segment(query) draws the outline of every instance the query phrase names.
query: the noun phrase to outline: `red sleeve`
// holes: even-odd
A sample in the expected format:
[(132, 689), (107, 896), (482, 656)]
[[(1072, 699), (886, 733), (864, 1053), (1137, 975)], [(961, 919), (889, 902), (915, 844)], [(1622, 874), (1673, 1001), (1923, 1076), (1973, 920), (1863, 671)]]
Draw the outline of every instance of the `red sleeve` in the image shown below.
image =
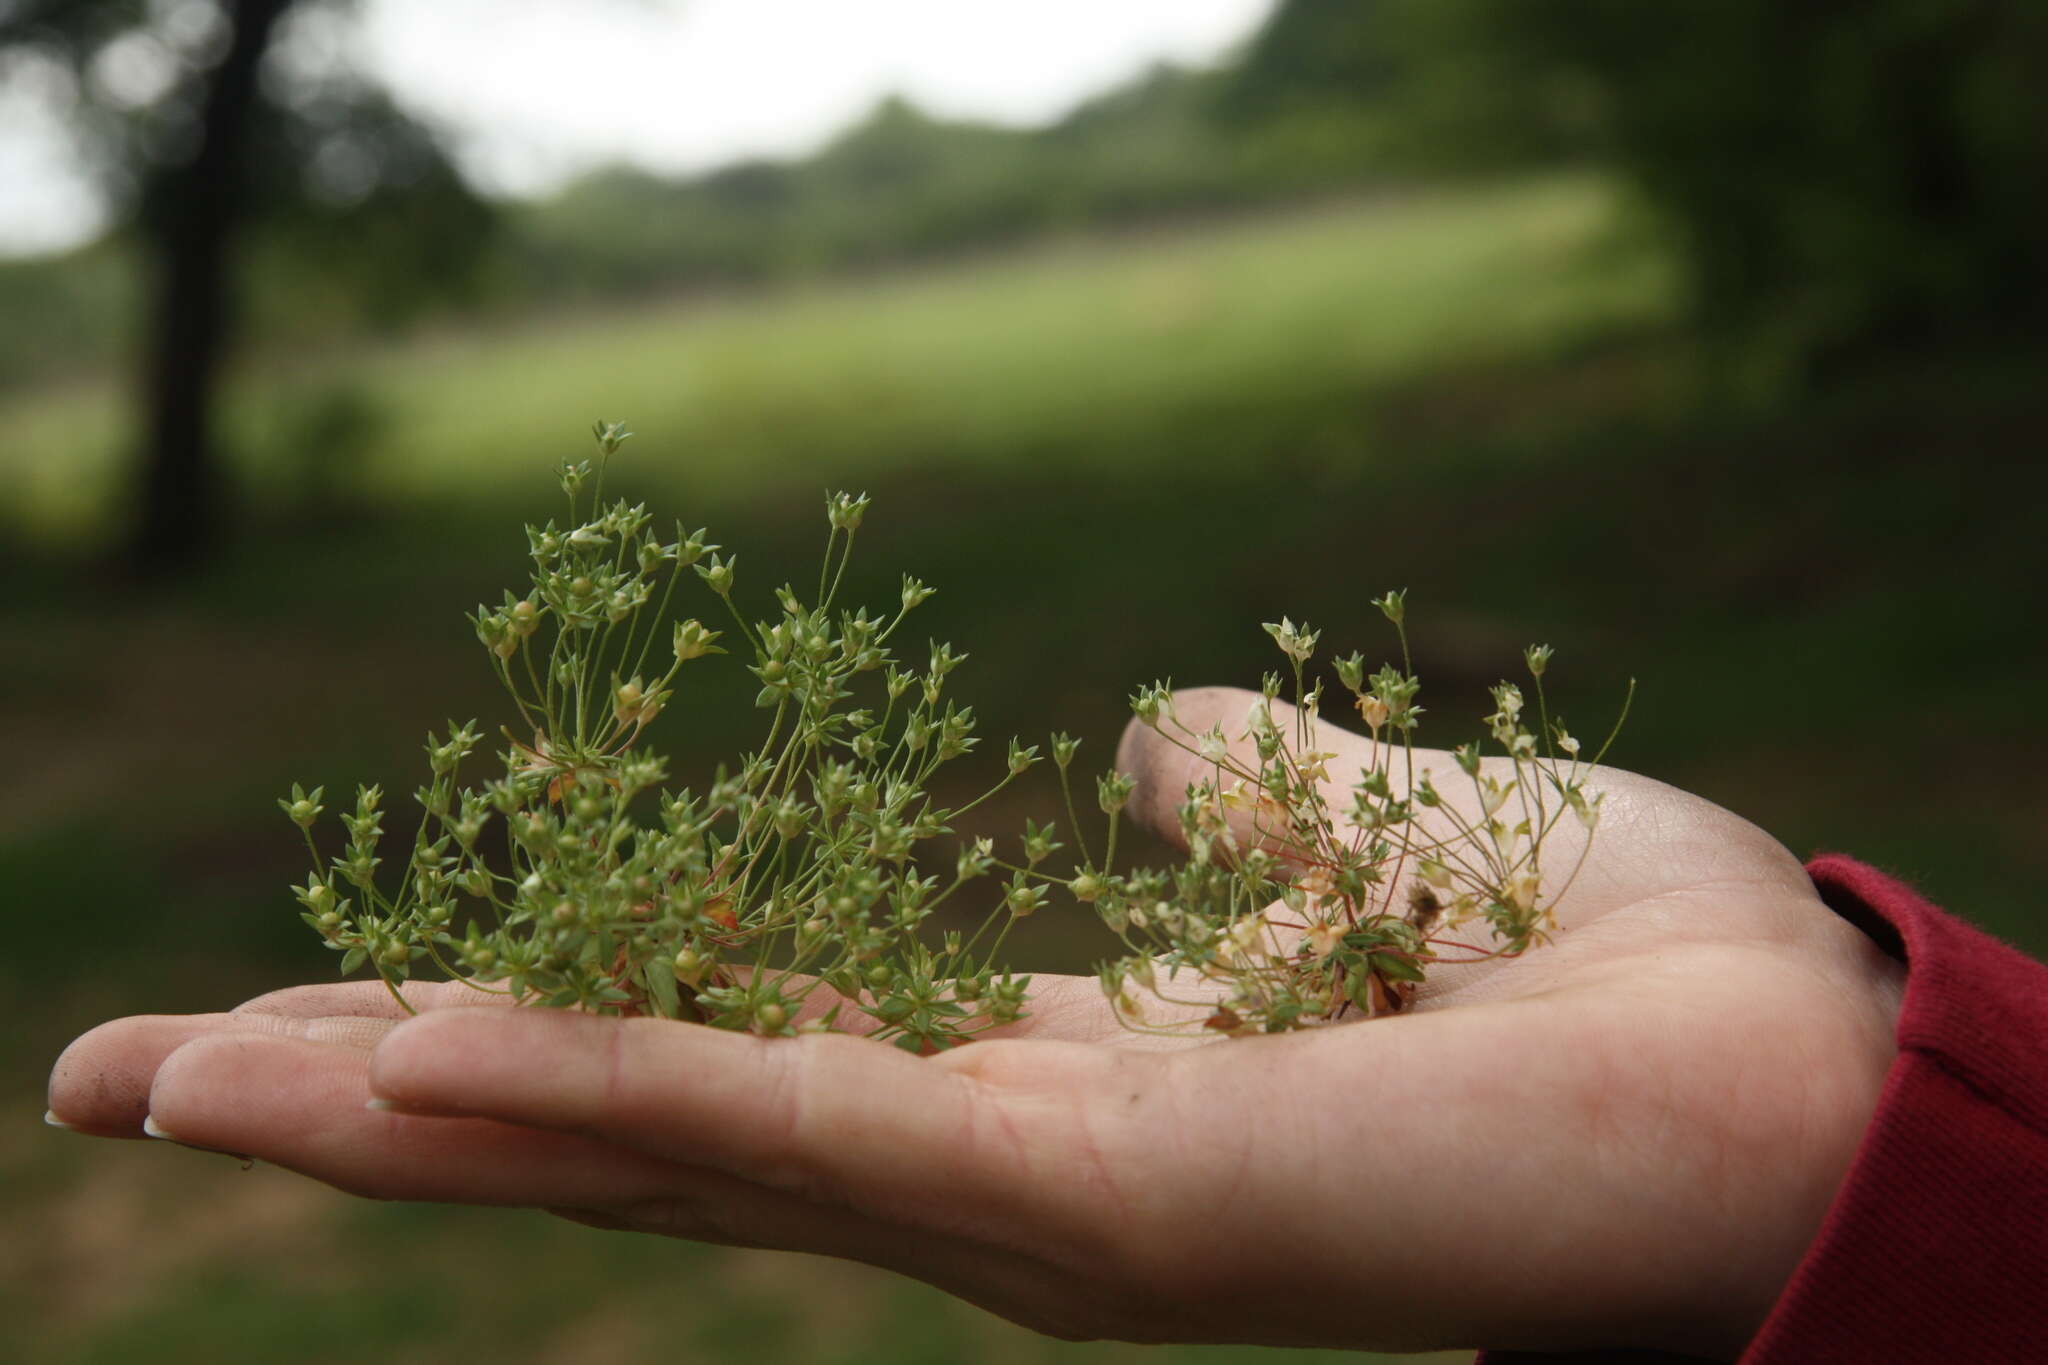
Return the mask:
[[(1821, 899), (1909, 965), (1898, 1031), (1899, 1054), (1889, 1071), (1876, 1112), (1816, 1239), (1742, 1359), (1741, 1365), (1880, 1360), (1896, 1365), (2048, 1361), (2048, 967), (1941, 912), (1903, 884), (1848, 858), (1825, 854), (1807, 866)], [(1559, 1355), (1489, 1351), (1474, 1365), (1643, 1365), (1680, 1358), (1656, 1353), (1607, 1351)]]

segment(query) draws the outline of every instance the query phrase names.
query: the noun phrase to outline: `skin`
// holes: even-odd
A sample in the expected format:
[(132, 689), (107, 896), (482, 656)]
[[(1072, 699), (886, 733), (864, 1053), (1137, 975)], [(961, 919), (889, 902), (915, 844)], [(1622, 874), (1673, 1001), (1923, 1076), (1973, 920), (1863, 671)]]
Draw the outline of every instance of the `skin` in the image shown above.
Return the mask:
[[(262, 1158), (363, 1197), (539, 1207), (596, 1226), (853, 1258), (914, 1276), (1030, 1327), (1060, 1336), (1374, 1348), (1643, 1346), (1732, 1359), (1754, 1332), (1815, 1233), (1852, 1157), (1892, 1059), (1903, 969), (1818, 901), (1797, 860), (1761, 830), (1705, 801), (1638, 775), (1600, 769), (1606, 812), (1549, 945), (1518, 960), (1438, 967), (1408, 1014), (1280, 1036), (1165, 1043), (1120, 1029), (1092, 978), (1038, 978), (1030, 1018), (1006, 1036), (925, 1060), (845, 1035), (769, 1040), (668, 1023), (496, 1007), (459, 985), (410, 985), (411, 1019), (375, 983), (286, 989), (224, 1014), (120, 1018), (74, 1041), (50, 1080), (52, 1118), (93, 1136), (141, 1137), (145, 1119), (172, 1141)], [(1132, 727), (1117, 761), (1140, 779), (1133, 814), (1168, 833), (1185, 784), (1206, 770), (1146, 728)], [(1175, 698), (1183, 722), (1237, 731), (1252, 694), (1211, 688)], [(1323, 725), (1332, 773), (1357, 771), (1367, 741)], [(1448, 794), (1457, 775), (1446, 754), (1418, 754)]]

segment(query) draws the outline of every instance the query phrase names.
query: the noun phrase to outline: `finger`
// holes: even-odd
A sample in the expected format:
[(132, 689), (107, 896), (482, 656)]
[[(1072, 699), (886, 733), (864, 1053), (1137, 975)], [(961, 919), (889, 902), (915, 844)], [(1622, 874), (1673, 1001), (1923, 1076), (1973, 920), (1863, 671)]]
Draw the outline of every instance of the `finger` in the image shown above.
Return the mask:
[[(809, 1200), (898, 1224), (1032, 1245), (1073, 1230), (1074, 1163), (1075, 1136), (1094, 1084), (1119, 1058), (1108, 1050), (1051, 1042), (981, 1043), (931, 1061), (841, 1034), (772, 1039), (650, 1020), (607, 1020), (539, 1011), (492, 1014), (461, 1010), (423, 1016), (394, 1029), (372, 1055), (370, 1078), (374, 1092), (409, 1111), (477, 1116), (595, 1136), (665, 1159), (720, 1171)], [(1065, 1066), (1059, 1085), (1026, 1095), (977, 1082), (971, 1056), (1024, 1048)]]
[(230, 1032), (200, 1036), (177, 1048), (159, 1068), (147, 1100), (155, 1134), (187, 1146), (251, 1155), (362, 1197), (589, 1211), (610, 1225), (737, 1245), (789, 1246), (842, 1254), (879, 1239), (872, 1227), (849, 1215), (836, 1217), (721, 1172), (689, 1168), (590, 1137), (479, 1118), (426, 1117), (369, 1108), (368, 1054), (277, 1035)]
[[(1309, 751), (1317, 754), (1327, 775), (1316, 783), (1341, 843), (1363, 837), (1349, 817), (1359, 777), (1372, 768), (1384, 768), (1393, 793), (1404, 796), (1426, 776), (1435, 788), (1437, 804), (1415, 808), (1408, 823), (1377, 835), (1394, 844), (1394, 869), (1386, 883), (1396, 911), (1405, 909), (1406, 883), (1424, 855), (1437, 856), (1470, 889), (1481, 890), (1531, 866), (1509, 827), (1523, 824), (1541, 836), (1540, 892), (1551, 897), (1576, 884), (1570, 918), (1581, 923), (1680, 883), (1669, 857), (1673, 824), (1698, 826), (1715, 840), (1731, 839), (1752, 828), (1704, 802), (1649, 779), (1613, 769), (1563, 765), (1559, 772), (1584, 782), (1586, 799), (1610, 799), (1608, 816), (1644, 826), (1648, 839), (1608, 839), (1600, 863), (1587, 867), (1590, 834), (1550, 783), (1548, 759), (1520, 765), (1504, 755), (1480, 759), (1480, 776), (1501, 784), (1507, 804), (1485, 807), (1476, 779), (1461, 770), (1455, 756), (1443, 750), (1378, 742), (1317, 717), (1310, 722), (1306, 739), (1297, 736), (1302, 717), (1296, 707), (1241, 688), (1204, 688), (1174, 693), (1170, 717), (1163, 711), (1157, 726), (1133, 721), (1119, 746), (1119, 766), (1139, 779), (1129, 807), (1137, 818), (1178, 846), (1187, 846), (1178, 815), (1190, 784), (1213, 782), (1228, 792), (1237, 780), (1232, 772), (1257, 774), (1263, 766), (1246, 721), (1252, 709), (1264, 707), (1299, 764)], [(1264, 847), (1298, 873), (1304, 846), (1279, 810), (1258, 802), (1255, 782), (1245, 803), (1223, 810), (1232, 835), (1241, 845)], [(1222, 773), (1215, 758), (1200, 753), (1200, 735), (1219, 727), (1225, 739)], [(1487, 934), (1477, 925), (1474, 932), (1445, 937), (1478, 944)], [(1484, 832), (1496, 812), (1504, 832), (1498, 841)], [(1645, 842), (1657, 849), (1658, 857), (1632, 857)]]
[[(1003, 1244), (1002, 1219), (990, 1216), (987, 1199), (956, 1204), (951, 1215), (969, 1230), (958, 1236), (923, 1225), (907, 1236), (904, 1205), (885, 1201), (878, 1216), (845, 1202), (817, 1199), (809, 1189), (774, 1188), (740, 1174), (668, 1160), (585, 1134), (470, 1117), (432, 1117), (367, 1109), (371, 1088), (363, 1054), (276, 1036), (221, 1033), (192, 1040), (163, 1063), (149, 1102), (157, 1125), (173, 1139), (193, 1146), (244, 1153), (370, 1198), (544, 1207), (589, 1224), (741, 1246), (771, 1247), (855, 1259), (908, 1274), (1042, 1330), (1075, 1330), (1074, 1306), (1102, 1297), (1099, 1276), (1048, 1262), (1025, 1247)], [(622, 1023), (549, 1013), (573, 1033), (601, 1032)], [(892, 1049), (837, 1039), (912, 1069), (937, 1070)], [(690, 1026), (652, 1024), (668, 1033), (761, 1042)], [(1114, 1304), (1095, 1303), (1096, 1321), (1113, 1321)], [(774, 1040), (769, 1050), (794, 1051), (796, 1040)], [(674, 1090), (691, 1088), (673, 1072), (665, 1078)], [(749, 1117), (736, 1112), (728, 1129)], [(540, 1019), (540, 1012), (503, 1021)]]
[[(141, 1138), (150, 1086), (161, 1061), (185, 1042), (211, 1034), (236, 1031), (368, 1049), (407, 1011), (381, 982), (316, 984), (285, 989), (258, 997), (229, 1012), (181, 1016), (133, 1016), (105, 1023), (73, 1041), (55, 1063), (48, 1086), (49, 1117), (64, 1126), (91, 1136)], [(408, 1005), (420, 1012), (462, 1006), (504, 1003), (505, 998), (454, 983), (408, 982), (399, 987)]]
[(245, 1002), (232, 1012), (239, 1016), (268, 1015), (292, 1017), (334, 1017), (348, 1015), (396, 1021), (416, 1013), (445, 1008), (475, 1006), (509, 1006), (510, 996), (496, 989), (478, 988), (462, 982), (416, 981), (399, 982), (397, 989), (405, 1002), (402, 1006), (382, 981), (335, 982), (296, 986), (274, 991)]
[(383, 1199), (430, 1199), (479, 1204), (554, 1204), (599, 1207), (659, 1190), (666, 1164), (562, 1133), (523, 1131), (483, 1120), (424, 1120), (370, 1110), (367, 1052), (275, 1034), (228, 1031), (198, 1036), (175, 1049), (158, 1067), (147, 1098), (153, 1129), (179, 1143), (255, 1156), (313, 1176), (350, 1193)]
[[(1265, 766), (1249, 728), (1252, 712), (1262, 709), (1283, 738), (1297, 768), (1318, 765), (1325, 775), (1314, 782), (1341, 838), (1349, 838), (1357, 828), (1346, 816), (1358, 781), (1370, 770), (1383, 767), (1396, 794), (1407, 791), (1411, 779), (1430, 774), (1444, 801), (1438, 811), (1417, 810), (1415, 831), (1444, 840), (1484, 822), (1478, 799), (1449, 752), (1426, 748), (1407, 749), (1389, 732), (1385, 743), (1314, 716), (1309, 719), (1304, 737), (1299, 708), (1245, 689), (1218, 687), (1177, 691), (1155, 726), (1133, 719), (1119, 743), (1118, 767), (1138, 779), (1128, 809), (1148, 829), (1181, 848), (1188, 844), (1179, 814), (1191, 786), (1205, 783), (1243, 798), (1222, 808), (1232, 836), (1243, 847), (1261, 847), (1281, 856), (1284, 865), (1300, 871), (1303, 844), (1278, 810), (1260, 802), (1257, 776)], [(1225, 742), (1220, 755), (1202, 752), (1202, 737), (1219, 729)], [(1482, 760), (1497, 777), (1512, 777), (1509, 759)]]
[[(326, 983), (289, 988), (256, 998), (227, 1013), (127, 1017), (101, 1025), (74, 1041), (55, 1062), (48, 1086), (49, 1116), (66, 1127), (93, 1136), (143, 1139), (150, 1087), (162, 1059), (189, 1041), (212, 1034), (242, 1032), (368, 1049), (406, 1015), (380, 983)], [(1001, 1036), (1113, 1042), (1141, 1048), (1181, 1046), (1180, 1040), (1128, 1033), (1109, 1009), (1094, 978), (1042, 975), (1035, 979), (1031, 1008), (1023, 1020), (1000, 1031)], [(419, 1013), (452, 1008), (505, 1004), (505, 1000), (455, 983), (407, 982), (401, 990)]]
[[(1312, 717), (1305, 719), (1295, 706), (1238, 688), (1202, 688), (1176, 692), (1154, 725), (1133, 719), (1120, 741), (1117, 766), (1137, 779), (1128, 809), (1142, 824), (1181, 849), (1189, 845), (1180, 813), (1193, 786), (1210, 785), (1226, 798), (1219, 806), (1235, 845), (1275, 853), (1286, 870), (1299, 875), (1315, 860), (1328, 864), (1333, 844), (1357, 844), (1360, 833), (1346, 814), (1353, 805), (1354, 786), (1367, 771), (1384, 768), (1393, 787), (1405, 789), (1410, 775), (1453, 766), (1453, 756), (1433, 749), (1405, 750)], [(1321, 832), (1300, 831), (1276, 805), (1264, 799), (1258, 776), (1266, 765), (1250, 732), (1250, 718), (1262, 711), (1283, 738), (1301, 777), (1323, 772), (1314, 782), (1333, 827)], [(1403, 842), (1456, 839), (1461, 823), (1468, 828), (1481, 817), (1475, 801), (1469, 814), (1459, 814), (1455, 789), (1441, 811), (1418, 810), (1413, 824), (1380, 836), (1395, 842), (1400, 868), (1413, 870)], [(1219, 731), (1224, 741), (1220, 751), (1203, 740)], [(1389, 885), (1390, 894), (1400, 892), (1398, 875)]]
[(228, 1034), (295, 1039), (311, 1045), (336, 1046), (364, 1053), (390, 1028), (393, 1021), (352, 1015), (324, 1016), (220, 1013), (188, 1016), (132, 1016), (101, 1025), (75, 1040), (58, 1058), (48, 1084), (49, 1117), (69, 1128), (92, 1136), (144, 1138), (143, 1123), (150, 1113), (149, 1096), (160, 1066), (172, 1053), (197, 1039)]
[[(1156, 726), (1133, 719), (1126, 727), (1118, 747), (1116, 767), (1137, 780), (1127, 810), (1145, 828), (1178, 847), (1187, 846), (1179, 814), (1192, 785), (1217, 781), (1227, 790), (1233, 779), (1219, 775), (1217, 762), (1198, 753), (1200, 736), (1219, 726), (1226, 739), (1227, 764), (1255, 774), (1262, 766), (1255, 747), (1245, 736), (1249, 711), (1263, 701), (1261, 694), (1240, 688), (1208, 687), (1175, 691), (1170, 709), (1163, 709)], [(1329, 766), (1333, 773), (1356, 773), (1372, 761), (1377, 747), (1368, 739), (1329, 725), (1319, 726), (1316, 747), (1337, 752)], [(1260, 844), (1282, 852), (1279, 842), (1265, 837), (1248, 811), (1227, 812), (1234, 836), (1248, 845)], [(1294, 709), (1285, 703), (1271, 704), (1276, 723), (1291, 728)]]
[[(1532, 830), (1543, 830), (1540, 885), (1562, 927), (1569, 928), (1692, 886), (1734, 879), (1763, 882), (1780, 891), (1801, 891), (1807, 884), (1800, 862), (1764, 831), (1705, 800), (1650, 778), (1616, 768), (1559, 761), (1559, 775), (1582, 783), (1585, 800), (1599, 802), (1598, 834), (1570, 814), (1549, 779), (1501, 754), (1480, 759), (1480, 776), (1513, 786), (1500, 818), (1509, 827), (1527, 818)], [(1220, 724), (1230, 765), (1254, 773), (1261, 767), (1255, 744), (1245, 736), (1247, 713), (1262, 695), (1236, 688), (1202, 688), (1173, 693), (1173, 720), (1162, 714), (1158, 728), (1132, 721), (1120, 742), (1118, 766), (1139, 779), (1129, 807), (1134, 816), (1175, 845), (1186, 846), (1178, 815), (1189, 784), (1217, 779), (1216, 764), (1195, 752), (1200, 734)], [(1411, 778), (1429, 775), (1442, 804), (1414, 812), (1412, 847), (1436, 845), (1484, 870), (1487, 815), (1477, 784), (1445, 750), (1418, 747), (1392, 756), (1367, 737), (1318, 719), (1308, 746), (1329, 754), (1328, 779), (1319, 784), (1341, 835), (1356, 834), (1345, 813), (1353, 806), (1353, 786), (1364, 769), (1387, 756), (1389, 783), (1397, 795), (1408, 792)], [(1266, 847), (1294, 866), (1277, 814), (1258, 822), (1250, 810), (1225, 810), (1231, 832), (1241, 843)], [(1274, 701), (1269, 710), (1277, 729), (1292, 742), (1299, 712), (1287, 702)], [(1469, 930), (1456, 939), (1478, 944), (1486, 934)]]

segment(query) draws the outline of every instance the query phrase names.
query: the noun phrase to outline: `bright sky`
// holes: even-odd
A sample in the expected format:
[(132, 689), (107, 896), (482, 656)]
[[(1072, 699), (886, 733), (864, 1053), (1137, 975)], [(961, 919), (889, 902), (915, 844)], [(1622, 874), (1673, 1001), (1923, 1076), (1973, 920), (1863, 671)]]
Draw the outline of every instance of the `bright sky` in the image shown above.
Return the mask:
[[(1021, 124), (1049, 121), (1085, 98), (1161, 61), (1212, 63), (1254, 30), (1274, 0), (630, 0), (364, 0), (357, 24), (301, 23), (287, 34), (281, 67), (304, 76), (350, 62), (377, 75), (409, 110), (450, 134), (466, 171), (486, 191), (517, 196), (543, 192), (597, 163), (623, 160), (660, 172), (690, 171), (750, 156), (802, 154), (862, 115), (882, 96), (899, 92), (933, 113)], [(97, 198), (72, 168), (52, 105), (62, 94), (17, 72), (0, 74), (0, 252), (47, 250), (88, 237), (99, 225)], [(109, 72), (147, 89), (147, 70)], [(174, 1), (152, 9), (191, 9)]]

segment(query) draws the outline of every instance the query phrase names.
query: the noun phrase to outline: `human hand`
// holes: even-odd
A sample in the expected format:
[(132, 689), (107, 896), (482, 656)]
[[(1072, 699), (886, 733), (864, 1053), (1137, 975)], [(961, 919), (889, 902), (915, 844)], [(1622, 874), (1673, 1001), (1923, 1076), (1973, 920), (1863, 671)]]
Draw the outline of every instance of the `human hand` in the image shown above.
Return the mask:
[[(137, 1136), (145, 1119), (177, 1141), (257, 1156), (369, 1197), (545, 1207), (595, 1225), (851, 1257), (914, 1275), (1029, 1326), (1060, 1335), (1409, 1349), (1476, 1344), (1546, 1348), (1624, 1344), (1732, 1356), (1755, 1329), (1812, 1236), (1851, 1158), (1891, 1058), (1902, 970), (1819, 902), (1795, 858), (1758, 829), (1705, 802), (1645, 778), (1603, 769), (1604, 819), (1549, 946), (1518, 960), (1435, 966), (1412, 1011), (1359, 1026), (1176, 1045), (1123, 1032), (1091, 978), (1037, 978), (1030, 1019), (1004, 1036), (924, 1060), (843, 1035), (769, 1039), (661, 1022), (497, 1008), (463, 985), (407, 987), (420, 1016), (407, 1019), (377, 984), (298, 987), (221, 1015), (119, 1019), (74, 1042), (51, 1077), (52, 1114), (88, 1134)], [(1168, 833), (1195, 761), (1134, 727), (1118, 759), (1140, 782), (1132, 811)], [(1210, 689), (1176, 698), (1188, 725), (1236, 724), (1252, 694)], [(1343, 772), (1364, 742), (1324, 728)]]

